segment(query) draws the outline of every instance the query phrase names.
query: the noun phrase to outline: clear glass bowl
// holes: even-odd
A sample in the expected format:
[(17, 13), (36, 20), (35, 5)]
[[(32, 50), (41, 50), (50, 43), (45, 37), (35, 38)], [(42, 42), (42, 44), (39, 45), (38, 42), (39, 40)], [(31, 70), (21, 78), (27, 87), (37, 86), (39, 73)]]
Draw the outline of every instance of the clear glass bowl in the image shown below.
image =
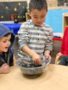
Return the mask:
[(46, 70), (47, 70), (48, 65), (50, 64), (51, 60), (48, 59), (47, 61), (45, 58), (43, 58), (42, 63), (41, 65), (37, 65), (33, 64), (29, 65), (29, 64), (26, 66), (27, 65), (23, 66), (24, 65), (20, 66), (20, 68), (23, 74), (28, 75), (34, 75), (41, 74)]

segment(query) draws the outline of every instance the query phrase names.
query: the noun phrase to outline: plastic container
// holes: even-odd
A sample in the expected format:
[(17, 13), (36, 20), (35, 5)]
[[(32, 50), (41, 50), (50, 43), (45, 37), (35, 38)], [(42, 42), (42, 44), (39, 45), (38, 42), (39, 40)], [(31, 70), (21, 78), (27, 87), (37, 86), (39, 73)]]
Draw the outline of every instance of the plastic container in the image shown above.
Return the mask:
[(27, 65), (23, 66), (23, 64), (20, 68), (23, 74), (28, 75), (36, 75), (41, 74), (46, 71), (49, 64), (50, 64), (51, 60), (45, 60), (47, 59), (43, 60), (41, 65), (34, 65), (36, 64), (29, 65), (25, 66)]

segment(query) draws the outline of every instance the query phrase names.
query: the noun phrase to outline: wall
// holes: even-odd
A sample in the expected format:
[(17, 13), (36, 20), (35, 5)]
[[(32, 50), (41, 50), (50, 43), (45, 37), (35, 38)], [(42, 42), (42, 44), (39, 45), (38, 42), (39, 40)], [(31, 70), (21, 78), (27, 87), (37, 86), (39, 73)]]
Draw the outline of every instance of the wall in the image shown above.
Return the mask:
[(57, 0), (47, 0), (49, 8), (50, 7), (56, 7), (57, 5)]
[[(48, 6), (53, 7), (53, 6), (57, 6), (57, 0), (47, 0), (48, 4)], [(0, 0), (0, 2), (4, 2), (3, 1), (5, 2), (8, 1), (6, 2), (10, 1), (8, 2), (15, 1), (27, 1), (29, 3), (30, 0)]]
[(68, 9), (63, 9), (59, 8), (61, 9), (53, 9), (48, 11), (47, 17), (45, 22), (52, 27), (54, 32), (58, 32), (63, 33), (64, 28), (62, 27), (64, 26), (63, 19), (63, 14), (67, 12), (68, 12)]

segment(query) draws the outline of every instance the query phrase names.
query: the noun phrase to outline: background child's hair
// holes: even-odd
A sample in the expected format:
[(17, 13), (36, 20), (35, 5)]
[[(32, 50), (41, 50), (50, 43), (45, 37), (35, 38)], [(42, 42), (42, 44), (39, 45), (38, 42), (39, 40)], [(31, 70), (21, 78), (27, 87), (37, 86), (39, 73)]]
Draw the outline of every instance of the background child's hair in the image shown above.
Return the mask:
[(31, 9), (36, 9), (40, 10), (44, 8), (44, 10), (45, 8), (47, 12), (48, 11), (47, 2), (46, 0), (30, 0), (29, 7), (29, 11), (33, 10)]
[(4, 35), (4, 37), (12, 34), (10, 33), (6, 33), (8, 34)]

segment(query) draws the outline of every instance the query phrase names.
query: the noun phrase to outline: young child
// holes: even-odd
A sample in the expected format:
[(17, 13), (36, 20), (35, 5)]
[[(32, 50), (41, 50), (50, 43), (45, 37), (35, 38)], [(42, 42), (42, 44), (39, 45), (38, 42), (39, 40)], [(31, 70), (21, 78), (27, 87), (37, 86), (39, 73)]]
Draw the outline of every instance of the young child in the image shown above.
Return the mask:
[(13, 64), (13, 54), (12, 45), (14, 41), (14, 36), (12, 32), (5, 26), (1, 24), (0, 25), (0, 72), (1, 74), (5, 74), (9, 72), (9, 66), (12, 66)]
[(31, 19), (22, 24), (19, 31), (18, 32), (19, 42), (20, 50), (18, 55), (19, 55), (21, 59), (20, 58), (19, 64), (22, 65), (23, 63), (27, 64), (25, 63), (30, 63), (34, 62), (36, 64), (41, 64), (42, 57), (44, 56), (48, 59), (49, 59), (51, 58), (50, 53), (51, 50), (52, 52), (52, 46), (53, 42), (52, 41), (53, 37), (53, 33), (51, 28), (48, 26), (46, 26), (45, 21), (46, 15), (48, 10), (47, 5), (47, 4), (46, 0), (30, 0), (29, 7), (29, 14), (31, 18)]
[[(65, 30), (64, 31), (63, 41), (62, 41), (61, 49), (60, 52), (56, 55), (56, 59), (55, 60), (57, 62), (59, 59), (60, 58), (60, 61), (59, 62), (60, 65), (65, 65), (68, 66), (68, 27), (65, 27)], [(60, 58), (61, 57), (61, 58)]]

